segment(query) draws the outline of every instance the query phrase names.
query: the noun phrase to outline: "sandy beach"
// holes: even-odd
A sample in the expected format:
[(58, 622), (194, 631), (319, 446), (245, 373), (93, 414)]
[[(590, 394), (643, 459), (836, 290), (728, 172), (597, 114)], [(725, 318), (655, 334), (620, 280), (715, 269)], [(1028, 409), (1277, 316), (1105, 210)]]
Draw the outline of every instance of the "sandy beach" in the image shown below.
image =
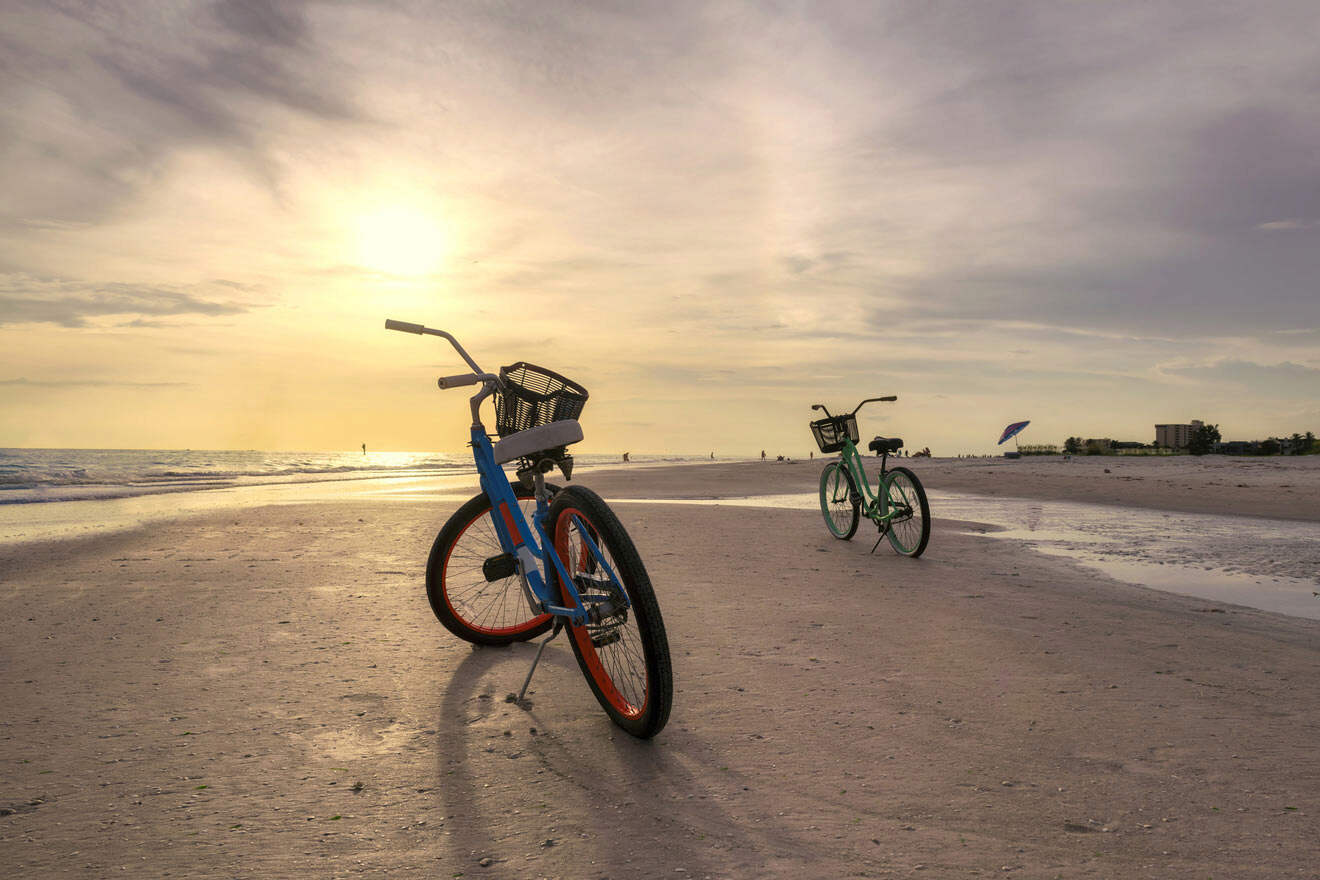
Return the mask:
[[(18, 877), (437, 877), (560, 878), (961, 877), (1320, 878), (1320, 622), (1141, 588), (940, 516), (923, 559), (876, 551), (866, 523), (851, 543), (830, 539), (816, 511), (658, 502), (814, 492), (820, 461), (598, 470), (576, 480), (614, 500), (655, 581), (673, 652), (676, 694), (670, 726), (653, 741), (636, 742), (608, 723), (563, 644), (548, 649), (526, 711), (503, 701), (524, 677), (533, 647), (476, 650), (450, 636), (431, 616), (421, 578), (431, 541), (458, 501), (369, 498), (235, 508), (77, 540), (0, 545), (0, 864)], [(1320, 457), (1291, 459), (932, 460), (911, 463), (932, 490), (1320, 522)]]

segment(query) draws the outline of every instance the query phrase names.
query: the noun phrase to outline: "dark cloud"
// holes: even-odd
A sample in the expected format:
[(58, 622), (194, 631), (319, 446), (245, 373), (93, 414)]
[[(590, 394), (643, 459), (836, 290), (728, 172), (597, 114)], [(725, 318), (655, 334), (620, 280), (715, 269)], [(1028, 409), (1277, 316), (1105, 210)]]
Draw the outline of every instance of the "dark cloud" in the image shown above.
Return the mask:
[[(1110, 262), (1087, 259), (1070, 266), (1063, 260), (1000, 270), (946, 269), (901, 288), (909, 316), (987, 320), (1020, 320), (1140, 336), (1258, 335), (1302, 324), (1320, 324), (1320, 300), (1314, 293), (1314, 279), (1320, 271), (1320, 242), (1272, 240), (1254, 230), (1243, 236), (1186, 252), (1144, 257), (1115, 254)], [(877, 325), (886, 321), (884, 312), (877, 315)]]
[(272, 114), (303, 114), (332, 122), (363, 118), (348, 98), (334, 61), (320, 55), (307, 20), (309, 3), (231, 0), (212, 5), (196, 2), (167, 7), (126, 3), (20, 3), (6, 16), (6, 34), (0, 38), (0, 143), (5, 144), (7, 198), (0, 202), (0, 223), (66, 223), (97, 219), (154, 182), (175, 150), (201, 145), (225, 151), (267, 185), (279, 175), (275, 161), (266, 154), (264, 126)]
[(247, 306), (230, 298), (214, 297), (209, 284), (190, 290), (159, 286), (113, 283), (95, 284), (65, 279), (42, 279), (12, 274), (0, 277), (0, 326), (30, 323), (52, 323), (67, 327), (84, 327), (90, 319), (111, 316), (167, 316), (190, 315), (213, 316), (238, 314), (248, 310)]
[(986, 320), (1007, 317), (1123, 333), (1206, 334), (1258, 333), (1320, 320), (1320, 300), (1313, 292), (1320, 260), (1320, 105), (1312, 99), (1320, 79), (1320, 18), (1310, 3), (1209, 4), (899, 4), (884, 15), (888, 31), (849, 38), (876, 40), (897, 52), (897, 62), (876, 62), (893, 73), (911, 99), (896, 118), (878, 118), (856, 145), (873, 144), (870, 163), (877, 191), (890, 179), (897, 152), (920, 181), (937, 175), (958, 182), (964, 211), (944, 215), (920, 242), (933, 270), (892, 284), (916, 314)]
[(1162, 372), (1207, 383), (1212, 383), (1273, 397), (1286, 397), (1294, 395), (1314, 399), (1320, 389), (1320, 369), (1292, 362), (1265, 364), (1233, 359), (1224, 359), (1211, 363), (1198, 365), (1161, 367)]
[(286, 48), (294, 48), (303, 42), (308, 32), (302, 4), (290, 2), (270, 2), (266, 0), (222, 0), (214, 5), (216, 19), (241, 36), (254, 42)]

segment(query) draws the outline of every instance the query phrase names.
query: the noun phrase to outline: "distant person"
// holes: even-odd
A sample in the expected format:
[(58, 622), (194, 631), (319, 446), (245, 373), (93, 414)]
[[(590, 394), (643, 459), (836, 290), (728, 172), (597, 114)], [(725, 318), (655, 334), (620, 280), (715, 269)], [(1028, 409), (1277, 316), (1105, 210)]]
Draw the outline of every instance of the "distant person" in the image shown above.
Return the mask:
[(710, 459), (713, 460), (715, 459), (715, 455), (713, 451), (710, 454)]
[(622, 455), (622, 460), (625, 464), (630, 462), (630, 453), (625, 451)]
[(761, 459), (764, 461), (766, 458), (766, 454), (765, 450), (761, 450)]
[(814, 459), (814, 451), (809, 451), (809, 459)]
[(364, 442), (362, 445), (362, 451), (365, 456), (366, 453), (366, 446)]

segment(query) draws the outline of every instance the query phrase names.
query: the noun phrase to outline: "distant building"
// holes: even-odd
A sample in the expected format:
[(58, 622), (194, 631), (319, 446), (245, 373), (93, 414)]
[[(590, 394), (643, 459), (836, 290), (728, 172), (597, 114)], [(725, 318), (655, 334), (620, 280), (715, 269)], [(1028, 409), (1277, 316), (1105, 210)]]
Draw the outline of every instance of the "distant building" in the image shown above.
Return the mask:
[(1186, 448), (1197, 429), (1203, 426), (1203, 422), (1199, 420), (1192, 420), (1190, 424), (1159, 424), (1155, 426), (1156, 430), (1155, 445), (1175, 449), (1181, 449)]

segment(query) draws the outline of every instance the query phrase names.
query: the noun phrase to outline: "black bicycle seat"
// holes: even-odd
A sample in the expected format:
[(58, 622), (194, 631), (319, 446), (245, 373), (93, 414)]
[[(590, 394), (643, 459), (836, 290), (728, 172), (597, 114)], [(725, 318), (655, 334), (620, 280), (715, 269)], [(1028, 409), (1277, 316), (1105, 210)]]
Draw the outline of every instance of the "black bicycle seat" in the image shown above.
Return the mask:
[(904, 446), (903, 440), (899, 438), (888, 438), (877, 436), (869, 443), (869, 449), (877, 453), (887, 452), (890, 453), (896, 452)]

